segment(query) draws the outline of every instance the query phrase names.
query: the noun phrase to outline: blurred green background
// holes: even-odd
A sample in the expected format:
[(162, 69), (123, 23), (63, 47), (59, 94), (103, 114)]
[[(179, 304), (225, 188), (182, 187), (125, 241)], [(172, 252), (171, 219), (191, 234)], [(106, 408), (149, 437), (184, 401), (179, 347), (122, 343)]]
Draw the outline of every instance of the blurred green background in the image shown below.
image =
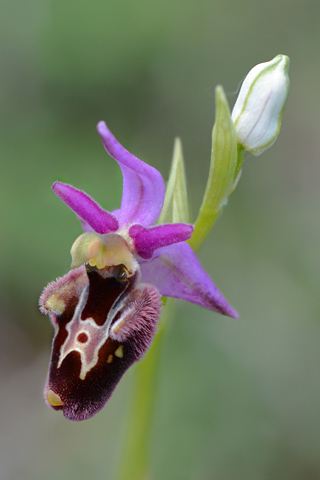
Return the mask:
[(119, 207), (122, 187), (121, 173), (115, 161), (108, 157), (94, 128), (103, 118), (120, 141), (137, 156), (158, 168), (167, 179), (175, 135), (182, 138), (194, 220), (201, 200), (209, 165), (211, 129), (214, 121), (214, 87), (223, 84), (232, 108), (241, 81), (252, 66), (283, 52), (291, 57), (291, 90), (280, 136), (275, 145), (258, 159), (246, 154), (241, 181), (198, 256), (228, 300), (241, 313), (239, 322), (179, 301), (164, 342), (152, 442), (152, 472), (154, 480), (320, 480), (319, 286), (320, 194), (319, 82), (320, 0), (175, 0), (165, 1), (1, 0), (1, 51), (0, 99), (1, 173), (0, 177), (1, 245), (0, 296), (1, 300), (0, 371), (0, 480), (115, 479), (116, 464), (120, 461), (134, 374), (129, 370), (104, 410), (91, 420), (76, 425), (45, 405), (42, 394), (49, 357), (52, 328), (48, 319), (40, 315), (36, 303), (44, 285), (69, 271), (69, 247), (82, 230), (75, 216), (49, 189), (56, 178), (88, 191), (108, 210)]

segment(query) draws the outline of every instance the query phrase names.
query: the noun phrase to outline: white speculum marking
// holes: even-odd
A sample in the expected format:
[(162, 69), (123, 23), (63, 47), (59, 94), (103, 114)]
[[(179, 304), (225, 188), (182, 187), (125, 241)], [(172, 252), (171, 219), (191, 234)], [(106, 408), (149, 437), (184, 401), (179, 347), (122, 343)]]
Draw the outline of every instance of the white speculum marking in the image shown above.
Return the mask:
[[(70, 352), (75, 351), (80, 353), (81, 363), (81, 369), (79, 377), (82, 381), (85, 379), (87, 373), (97, 364), (99, 351), (107, 339), (108, 337), (109, 327), (115, 312), (111, 309), (105, 322), (102, 326), (97, 325), (93, 318), (81, 319), (81, 315), (86, 303), (88, 295), (88, 289), (85, 289), (80, 298), (72, 319), (67, 325), (66, 328), (68, 335), (64, 343), (61, 347), (59, 361), (57, 367), (58, 369), (60, 367), (63, 361)], [(113, 315), (112, 316), (109, 321), (109, 315)]]

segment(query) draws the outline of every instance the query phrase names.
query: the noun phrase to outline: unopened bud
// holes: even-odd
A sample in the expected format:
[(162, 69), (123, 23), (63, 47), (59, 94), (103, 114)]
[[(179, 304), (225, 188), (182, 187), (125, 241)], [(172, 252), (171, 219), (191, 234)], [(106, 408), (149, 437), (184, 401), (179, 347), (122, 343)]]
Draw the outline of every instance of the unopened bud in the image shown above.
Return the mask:
[(289, 90), (289, 79), (288, 75), (289, 63), (289, 57), (280, 54), (270, 61), (256, 65), (248, 74), (242, 84), (239, 95), (232, 111), (232, 118), (236, 130), (238, 143), (246, 150), (255, 155), (259, 155), (274, 143), (280, 131), (282, 116)]

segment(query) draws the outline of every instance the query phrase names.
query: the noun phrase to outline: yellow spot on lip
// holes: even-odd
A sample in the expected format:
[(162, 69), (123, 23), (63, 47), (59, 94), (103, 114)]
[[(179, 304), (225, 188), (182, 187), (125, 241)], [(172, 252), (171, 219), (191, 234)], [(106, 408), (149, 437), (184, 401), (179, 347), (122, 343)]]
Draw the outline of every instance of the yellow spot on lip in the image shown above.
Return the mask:
[(119, 358), (123, 358), (123, 345), (120, 345), (115, 352), (115, 356), (117, 356)]
[(59, 296), (55, 293), (48, 298), (46, 302), (46, 307), (51, 311), (55, 313), (62, 314), (65, 309), (65, 303), (61, 298), (60, 300)]
[(111, 353), (108, 357), (107, 362), (109, 365), (111, 363), (113, 359), (113, 355)]
[(63, 406), (64, 404), (65, 403), (61, 400), (60, 396), (51, 390), (48, 390), (46, 393), (46, 398), (48, 402), (51, 406)]

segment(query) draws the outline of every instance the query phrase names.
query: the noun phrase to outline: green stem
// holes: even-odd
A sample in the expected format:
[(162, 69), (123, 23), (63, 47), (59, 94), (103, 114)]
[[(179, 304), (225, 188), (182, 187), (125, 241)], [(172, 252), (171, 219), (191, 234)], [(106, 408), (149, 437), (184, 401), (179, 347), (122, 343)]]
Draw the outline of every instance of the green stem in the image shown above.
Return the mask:
[(134, 391), (130, 403), (128, 418), (126, 425), (126, 434), (121, 452), (120, 465), (117, 478), (120, 480), (149, 480), (150, 454), (150, 440), (153, 423), (156, 401), (156, 395), (158, 376), (159, 360), (166, 324), (174, 303), (174, 299), (164, 299), (165, 304), (162, 315), (160, 327), (152, 346), (145, 358), (135, 366)]
[(237, 164), (234, 177), (234, 181), (235, 183), (237, 179), (242, 167), (243, 159), (244, 149), (241, 144), (237, 144)]

